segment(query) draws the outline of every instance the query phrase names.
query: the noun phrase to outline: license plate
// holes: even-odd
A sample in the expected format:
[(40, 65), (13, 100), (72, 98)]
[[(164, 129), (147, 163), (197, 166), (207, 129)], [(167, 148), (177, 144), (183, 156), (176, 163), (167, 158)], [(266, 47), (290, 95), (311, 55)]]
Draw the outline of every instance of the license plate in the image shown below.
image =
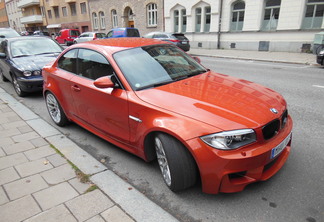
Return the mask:
[(290, 133), (281, 143), (271, 150), (271, 159), (275, 158), (278, 155), (282, 152), (289, 142), (291, 138), (292, 133)]

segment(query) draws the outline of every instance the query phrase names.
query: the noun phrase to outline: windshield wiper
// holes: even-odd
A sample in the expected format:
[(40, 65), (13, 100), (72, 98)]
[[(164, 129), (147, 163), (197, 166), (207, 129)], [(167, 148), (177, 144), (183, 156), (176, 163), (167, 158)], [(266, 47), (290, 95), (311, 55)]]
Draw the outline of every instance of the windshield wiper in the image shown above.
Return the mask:
[(145, 86), (137, 88), (137, 90), (141, 90), (149, 88), (157, 87), (168, 84), (174, 82), (174, 80), (170, 80), (162, 82), (152, 84)]
[(59, 52), (43, 52), (45, 53), (34, 54), (37, 55), (41, 55), (48, 54), (52, 54), (61, 53)]
[(25, 57), (32, 56), (30, 55), (26, 55), (28, 54), (24, 55), (21, 55), (13, 56), (13, 58)]

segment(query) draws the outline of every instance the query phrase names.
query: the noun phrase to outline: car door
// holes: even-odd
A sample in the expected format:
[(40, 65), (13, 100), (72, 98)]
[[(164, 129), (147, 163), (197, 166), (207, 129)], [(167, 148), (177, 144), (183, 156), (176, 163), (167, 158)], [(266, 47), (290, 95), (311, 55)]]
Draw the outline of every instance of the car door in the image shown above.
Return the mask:
[(95, 51), (86, 49), (79, 49), (78, 58), (78, 75), (75, 75), (71, 80), (71, 87), (74, 104), (78, 120), (87, 125), (89, 128), (107, 136), (112, 137), (118, 141), (127, 143), (129, 140), (128, 105), (127, 94), (125, 90), (118, 88), (99, 89), (94, 86), (94, 80), (100, 77), (113, 75), (113, 70), (105, 57), (101, 54)]
[(83, 33), (85, 34), (81, 34), (78, 39), (77, 42), (80, 42), (78, 43), (88, 41), (89, 34), (87, 33)]

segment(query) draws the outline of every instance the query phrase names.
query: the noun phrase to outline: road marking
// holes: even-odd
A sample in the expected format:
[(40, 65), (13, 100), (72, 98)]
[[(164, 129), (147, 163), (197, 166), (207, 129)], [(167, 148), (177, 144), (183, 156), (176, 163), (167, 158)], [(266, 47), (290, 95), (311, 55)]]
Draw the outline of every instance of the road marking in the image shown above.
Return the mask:
[(324, 86), (318, 85), (313, 85), (313, 87), (324, 88)]

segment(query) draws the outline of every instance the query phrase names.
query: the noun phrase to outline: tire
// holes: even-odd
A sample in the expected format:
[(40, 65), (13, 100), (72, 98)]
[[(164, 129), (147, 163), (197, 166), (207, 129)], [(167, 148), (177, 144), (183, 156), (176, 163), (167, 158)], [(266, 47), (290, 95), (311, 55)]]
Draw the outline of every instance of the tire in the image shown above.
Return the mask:
[(22, 90), (20, 85), (19, 84), (15, 75), (12, 75), (12, 82), (14, 89), (18, 96), (22, 97), (26, 96), (27, 93)]
[(9, 81), (4, 75), (2, 69), (0, 69), (0, 79), (4, 82), (8, 82)]
[(59, 126), (64, 126), (68, 124), (69, 122), (69, 121), (59, 103), (56, 98), (51, 92), (47, 92), (45, 97), (46, 105), (48, 111), (51, 118), (54, 122), (56, 124)]
[(190, 153), (182, 143), (174, 138), (166, 134), (160, 133), (155, 136), (155, 148), (158, 162), (164, 181), (171, 191), (176, 192), (181, 191), (192, 186), (196, 183), (197, 179), (197, 169), (196, 164), (193, 158)]

